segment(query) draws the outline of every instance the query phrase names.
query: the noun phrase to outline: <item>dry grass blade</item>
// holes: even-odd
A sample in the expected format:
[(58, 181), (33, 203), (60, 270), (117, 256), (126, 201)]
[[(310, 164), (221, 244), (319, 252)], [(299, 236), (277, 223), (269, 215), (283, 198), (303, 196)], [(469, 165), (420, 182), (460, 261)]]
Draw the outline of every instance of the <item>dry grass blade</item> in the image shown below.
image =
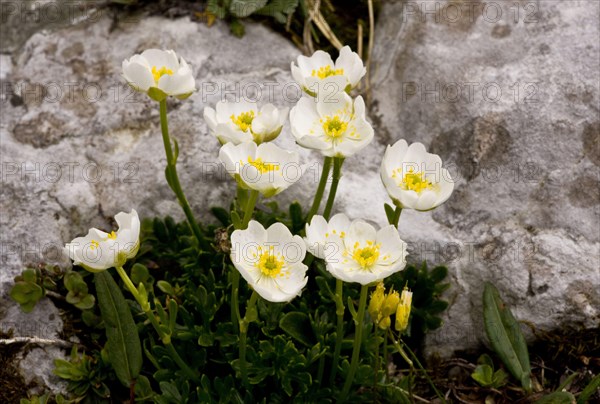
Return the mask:
[[(332, 30), (320, 11), (320, 1), (316, 1), (313, 8), (309, 6), (309, 17), (315, 24), (321, 32), (336, 49), (340, 49), (344, 46)], [(307, 1), (307, 3), (311, 4), (311, 1)]]

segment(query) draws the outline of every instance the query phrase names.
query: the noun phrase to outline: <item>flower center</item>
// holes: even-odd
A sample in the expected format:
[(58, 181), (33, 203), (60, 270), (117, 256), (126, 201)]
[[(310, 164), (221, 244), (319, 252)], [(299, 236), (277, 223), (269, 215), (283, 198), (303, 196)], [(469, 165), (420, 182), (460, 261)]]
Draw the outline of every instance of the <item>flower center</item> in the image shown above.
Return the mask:
[(340, 68), (341, 69), (334, 69), (329, 65), (325, 66), (321, 66), (318, 70), (313, 69), (311, 74), (313, 77), (315, 76), (321, 79), (336, 75), (342, 75), (344, 74), (344, 70)]
[(173, 71), (163, 66), (163, 67), (158, 68), (154, 65), (152, 68), (152, 74), (154, 79), (158, 84), (159, 79), (165, 74), (170, 76), (173, 75)]
[(115, 232), (113, 230), (112, 232), (108, 234), (108, 238), (113, 240), (116, 239), (117, 236)]
[(280, 274), (282, 268), (284, 264), (284, 261), (281, 256), (279, 257), (275, 256), (272, 251), (268, 251), (263, 253), (260, 257), (257, 265), (260, 270), (262, 274), (270, 277), (274, 277)]
[(414, 191), (419, 194), (425, 190), (431, 189), (433, 188), (433, 184), (425, 178), (425, 174), (421, 172), (416, 172), (411, 168), (409, 172), (404, 175), (403, 183), (406, 189)]
[[(262, 174), (267, 173), (265, 172), (278, 171), (279, 169), (279, 164), (275, 163), (270, 163), (262, 162), (264, 161), (260, 158), (254, 159), (252, 157), (248, 157), (248, 163), (254, 167)], [(240, 161), (241, 164), (243, 164), (243, 161)]]
[(338, 138), (342, 136), (342, 134), (347, 130), (348, 123), (341, 120), (339, 116), (335, 115), (336, 116), (329, 117), (324, 121), (323, 126), (324, 131), (327, 137), (333, 140)]
[[(435, 188), (435, 185), (431, 182), (427, 180), (425, 174), (422, 172), (415, 172), (413, 168), (410, 168), (408, 173), (404, 174), (402, 181), (400, 185), (403, 189), (415, 191), (418, 194), (422, 193), (423, 191)], [(392, 177), (395, 178), (400, 174), (401, 176), (401, 171), (402, 170), (398, 169), (393, 172)]]
[(99, 247), (99, 245), (98, 241), (94, 240), (91, 240), (90, 247), (91, 250), (93, 250)]
[(233, 113), (230, 117), (233, 123), (238, 126), (241, 130), (245, 132), (252, 127), (251, 126), (251, 125), (255, 116), (255, 112), (252, 110), (250, 111), (241, 113), (236, 117)]
[(360, 248), (357, 242), (355, 245), (352, 257), (363, 269), (367, 269), (373, 265), (378, 259), (380, 254), (380, 245), (373, 242), (368, 240), (366, 247)]

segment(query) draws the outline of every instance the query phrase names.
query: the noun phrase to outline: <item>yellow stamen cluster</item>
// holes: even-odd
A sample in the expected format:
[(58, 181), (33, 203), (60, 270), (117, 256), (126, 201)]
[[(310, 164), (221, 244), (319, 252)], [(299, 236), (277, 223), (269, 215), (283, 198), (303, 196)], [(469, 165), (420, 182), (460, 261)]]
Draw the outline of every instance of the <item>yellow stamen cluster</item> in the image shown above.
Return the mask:
[(251, 111), (241, 113), (236, 117), (233, 113), (230, 117), (233, 123), (240, 128), (239, 129), (245, 132), (252, 128), (251, 127), (253, 120), (255, 117), (255, 113), (252, 109)]
[(379, 257), (380, 253), (380, 245), (375, 243), (371, 241), (367, 241), (367, 246), (361, 248), (358, 242), (355, 243), (352, 258), (360, 265), (362, 269), (368, 269), (376, 263)]
[[(280, 167), (279, 168), (279, 164), (275, 163), (268, 163), (263, 161), (262, 158), (253, 159), (252, 157), (248, 157), (248, 164), (252, 165), (254, 167), (262, 174), (273, 171), (278, 171)], [(240, 161), (241, 164), (244, 164), (243, 161)]]
[(113, 230), (112, 232), (108, 234), (108, 238), (113, 240), (116, 239), (117, 235)]
[(93, 250), (97, 248), (99, 248), (99, 244), (98, 241), (94, 240), (91, 240), (91, 241), (90, 245), (91, 243), (90, 249)]
[(170, 76), (174, 74), (172, 70), (165, 67), (158, 68), (155, 66), (153, 66), (151, 71), (154, 79), (154, 81), (158, 83), (159, 79), (165, 74)]
[(339, 115), (335, 115), (326, 118), (325, 120), (321, 120), (323, 123), (323, 129), (327, 137), (333, 140), (337, 139), (343, 135), (347, 131), (348, 123), (340, 119)]
[(267, 251), (263, 252), (261, 247), (258, 252), (262, 252), (256, 265), (262, 274), (273, 278), (277, 276), (281, 275), (281, 271), (285, 263), (282, 255), (277, 256), (274, 252), (272, 245)]
[(344, 70), (342, 68), (338, 69), (334, 69), (329, 65), (325, 66), (321, 66), (318, 70), (313, 69), (311, 73), (312, 77), (318, 77), (319, 79), (323, 79), (331, 76), (338, 75), (342, 75), (344, 74)]
[[(408, 173), (404, 174), (400, 185), (403, 189), (415, 191), (418, 194), (426, 190), (432, 189), (436, 186), (432, 182), (427, 180), (425, 174), (422, 172), (415, 172), (413, 168), (410, 168)], [(398, 174), (402, 175), (402, 171), (400, 169), (396, 169), (392, 174), (392, 178), (397, 178)]]

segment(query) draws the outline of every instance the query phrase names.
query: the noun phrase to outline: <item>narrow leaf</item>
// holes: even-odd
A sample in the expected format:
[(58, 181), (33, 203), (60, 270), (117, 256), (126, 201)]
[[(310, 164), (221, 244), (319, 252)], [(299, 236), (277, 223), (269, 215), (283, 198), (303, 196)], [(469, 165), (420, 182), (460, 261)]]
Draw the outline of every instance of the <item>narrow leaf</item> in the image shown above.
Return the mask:
[(523, 388), (528, 391), (531, 391), (530, 365), (528, 352), (526, 343), (518, 323), (508, 308), (501, 299), (498, 290), (490, 283), (486, 282), (483, 294), (483, 314), (486, 333), (493, 348), (513, 376), (521, 382)]
[(584, 389), (580, 394), (577, 400), (577, 404), (583, 404), (587, 403), (595, 392), (597, 392), (600, 387), (600, 375), (596, 375), (588, 385)]
[(575, 404), (575, 397), (571, 393), (567, 392), (555, 392), (543, 397), (539, 400), (535, 401), (535, 404)]
[(108, 356), (118, 378), (125, 386), (129, 387), (132, 381), (138, 377), (142, 364), (142, 357), (141, 346), (137, 328), (125, 299), (120, 289), (108, 271), (103, 271), (95, 274), (95, 280), (98, 302), (106, 328)]

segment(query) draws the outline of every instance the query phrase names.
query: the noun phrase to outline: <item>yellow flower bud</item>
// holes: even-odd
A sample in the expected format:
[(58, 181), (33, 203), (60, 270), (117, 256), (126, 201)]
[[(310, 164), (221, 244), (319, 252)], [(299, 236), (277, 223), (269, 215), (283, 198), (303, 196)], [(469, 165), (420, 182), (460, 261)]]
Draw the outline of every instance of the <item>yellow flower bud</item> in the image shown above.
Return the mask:
[(400, 302), (397, 307), (395, 327), (398, 332), (403, 332), (408, 327), (408, 323), (410, 315), (412, 300), (412, 293), (405, 287), (402, 292), (400, 299)]
[(368, 311), (373, 321), (377, 324), (379, 320), (380, 311), (385, 299), (385, 291), (383, 282), (380, 282), (377, 286), (375, 290), (371, 295), (371, 297), (368, 308)]
[(385, 330), (389, 328), (391, 324), (391, 319), (389, 316), (384, 318), (378, 323), (378, 327), (383, 330)]
[(381, 309), (381, 317), (388, 317), (395, 313), (398, 305), (400, 301), (400, 297), (397, 291), (393, 291), (387, 294), (384, 302)]

